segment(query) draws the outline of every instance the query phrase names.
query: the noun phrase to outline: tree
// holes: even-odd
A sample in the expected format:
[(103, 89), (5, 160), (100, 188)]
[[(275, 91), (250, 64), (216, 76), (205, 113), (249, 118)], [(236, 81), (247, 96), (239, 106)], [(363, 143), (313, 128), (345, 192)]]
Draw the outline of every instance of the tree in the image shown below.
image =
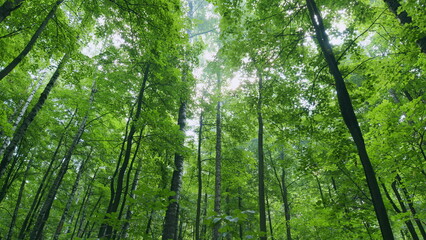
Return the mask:
[(376, 214), (381, 229), (382, 235), (384, 239), (393, 239), (393, 235), (386, 209), (382, 198), (373, 167), (367, 153), (363, 137), (356, 117), (353, 108), (343, 77), (339, 69), (330, 44), (322, 21), (322, 17), (316, 5), (315, 1), (307, 0), (307, 4), (309, 11), (311, 20), (314, 27), (318, 42), (321, 48), (328, 65), (331, 73), (335, 79), (335, 83), (341, 114), (353, 138), (358, 150), (358, 154), (362, 163)]

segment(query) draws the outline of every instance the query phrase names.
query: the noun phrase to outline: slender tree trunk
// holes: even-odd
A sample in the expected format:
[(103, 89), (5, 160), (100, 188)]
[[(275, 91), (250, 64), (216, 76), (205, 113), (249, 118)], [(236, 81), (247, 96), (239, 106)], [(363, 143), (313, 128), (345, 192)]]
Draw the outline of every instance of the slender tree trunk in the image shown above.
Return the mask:
[[(127, 232), (130, 227), (130, 221), (132, 217), (133, 213), (131, 209), (133, 204), (131, 204), (127, 206), (127, 209), (125, 219), (126, 220), (122, 228), (121, 234), (120, 234), (122, 239), (123, 237), (124, 239), (128, 238), (127, 233)], [(135, 196), (136, 196), (134, 192), (136, 191), (139, 179), (139, 176), (142, 169), (142, 163), (139, 163), (139, 164), (134, 175), (134, 176), (131, 188), (130, 197), (135, 200)]]
[[(83, 230), (79, 236), (79, 237), (84, 238), (83, 236), (87, 235), (86, 236), (86, 238), (90, 238), (91, 236), (92, 231), (93, 233), (94, 225), (96, 224), (96, 220), (95, 223), (94, 221), (91, 227), (88, 226), (92, 223), (89, 221), (87, 221)], [(94, 214), (98, 208), (103, 197), (101, 194), (98, 199), (89, 215), (87, 219), (91, 219)]]
[(90, 181), (81, 202), (80, 207), (78, 211), (77, 216), (72, 233), (70, 239), (74, 239), (73, 238), (76, 233), (79, 238), (81, 235), (81, 228), (84, 222), (85, 218), (86, 211), (88, 203), (93, 192), (92, 189), (93, 189), (94, 181), (96, 178), (98, 169), (96, 169), (93, 176)]
[[(385, 184), (382, 183), (382, 185), (385, 195), (391, 204), (395, 211), (395, 212), (399, 214), (399, 213), (406, 212), (407, 210), (404, 205), (395, 184), (396, 184), (396, 182), (395, 180), (392, 184), (392, 188), (397, 199), (400, 204), (402, 211), (398, 208), (393, 200), (390, 195), (385, 185)], [(418, 240), (419, 239), (417, 234), (411, 221), (412, 220), (406, 220), (405, 223), (407, 227), (414, 240)]]
[(407, 202), (408, 202), (408, 206), (417, 225), (420, 231), (423, 238), (424, 239), (426, 240), (426, 233), (421, 221), (420, 220), (417, 216), (417, 213), (413, 205), (413, 203), (409, 195), (407, 190), (402, 182), (401, 176), (398, 173), (396, 177), (396, 178), (399, 184)]
[(12, 217), (11, 222), (9, 226), (9, 230), (7, 236), (6, 235), (6, 240), (9, 240), (13, 238), (13, 234), (16, 222), (17, 217), (21, 202), (23, 193), (25, 187), (26, 181), (26, 179), (28, 175), (29, 170), (31, 167), (34, 158), (31, 158), (27, 165), (21, 185), (19, 191), (18, 196), (15, 207)]
[[(399, 12), (398, 8), (402, 6), (401, 5), (398, 0), (384, 0), (384, 1), (388, 6), (390, 10), (398, 19), (402, 25), (408, 24), (412, 23), (412, 19), (405, 10)], [(426, 54), (426, 36), (424, 36), (417, 40), (418, 47), (419, 46), (421, 50), (421, 52), (422, 52)], [(418, 28), (416, 25), (414, 28)]]
[[(241, 188), (239, 188), (238, 191), (238, 208), (241, 212), (243, 210), (242, 201), (241, 192)], [(240, 239), (243, 239), (244, 234), (243, 230), (243, 226), (242, 223), (239, 223), (239, 235)]]
[(14, 134), (10, 143), (6, 148), (0, 165), (0, 179), (4, 174), (8, 165), (11, 160), (16, 147), (21, 140), (25, 135), (26, 131), (40, 110), (43, 106), (48, 96), (60, 74), (61, 71), (67, 59), (67, 54), (65, 54), (51, 78), (50, 80), (41, 94), (38, 101), (25, 118), (22, 123), (19, 127)]
[(201, 213), (202, 189), (202, 162), (201, 149), (202, 143), (203, 123), (203, 113), (202, 111), (200, 115), (199, 126), (198, 138), (197, 159), (197, 173), (198, 185), (196, 214), (195, 225), (195, 238), (196, 240), (200, 240), (200, 225), (201, 217), (200, 219)]
[(21, 53), (8, 65), (2, 70), (0, 72), (0, 81), (10, 73), (24, 58), (30, 51), (43, 31), (47, 25), (49, 21), (54, 15), (56, 11), (59, 6), (64, 0), (58, 0), (54, 5), (40, 26), (37, 30)]
[[(73, 141), (66, 153), (60, 169), (54, 181), (49, 190), (47, 197), (44, 202), (38, 217), (30, 236), (30, 240), (35, 240), (42, 239), (43, 230), (50, 213), (51, 207), (56, 196), (57, 192), (68, 169), (68, 166), (72, 155), (80, 140), (86, 126), (87, 119), (88, 117), (89, 109), (86, 114), (82, 120), (80, 124), (77, 132), (73, 139)], [(92, 89), (92, 90), (89, 102), (89, 106), (92, 106), (94, 95), (96, 91), (94, 83)]]
[(266, 198), (266, 205), (268, 216), (268, 221), (270, 230), (271, 238), (273, 240), (274, 240), (273, 227), (272, 223), (270, 207), (269, 200), (268, 192), (266, 190), (265, 194)]
[(37, 209), (46, 188), (46, 184), (51, 175), (52, 169), (56, 160), (56, 158), (58, 154), (63, 141), (66, 135), (66, 132), (69, 127), (73, 121), (74, 118), (77, 111), (77, 109), (73, 114), (70, 120), (66, 126), (65, 126), (63, 134), (62, 134), (54, 153), (52, 156), (46, 171), (45, 172), (34, 197), (32, 204), (29, 210), (21, 227), (18, 239), (24, 239), (28, 228), (30, 224), (28, 223), (32, 222), (33, 217)]
[(362, 133), (357, 120), (343, 77), (338, 67), (334, 54), (324, 27), (321, 15), (314, 0), (306, 0), (312, 23), (315, 29), (317, 39), (328, 64), (330, 72), (334, 76), (338, 100), (340, 108), (344, 121), (348, 128), (357, 147), (359, 156), (362, 164), (373, 203), (374, 208), (379, 224), (383, 238), (387, 240), (392, 240), (394, 239), (391, 226), (389, 220), (379, 187), (372, 164), (367, 153)]
[(19, 8), (25, 0), (6, 0), (0, 7), (0, 23), (6, 19), (11, 13), (13, 11)]
[(260, 219), (260, 230), (262, 233), (264, 235), (259, 238), (262, 240), (266, 240), (267, 238), (266, 210), (265, 205), (265, 200), (264, 165), (264, 159), (263, 136), (263, 129), (262, 104), (263, 79), (261, 73), (258, 68), (258, 92), (259, 96), (258, 97), (257, 107), (258, 127), (258, 199)]
[[(171, 186), (171, 191), (175, 193), (174, 195), (169, 197), (169, 204), (166, 211), (162, 236), (162, 240), (173, 240), (177, 237), (178, 219), (178, 210), (179, 206), (180, 192), (182, 183), (182, 179), (184, 156), (180, 153), (176, 153), (174, 161), (175, 167), (172, 177)], [(183, 134), (186, 123), (186, 102), (187, 101), (183, 100), (179, 108), (178, 121), (179, 128), (182, 133)], [(184, 140), (182, 139), (179, 145), (183, 146)]]
[[(407, 212), (407, 209), (400, 194), (396, 185), (396, 179), (391, 185), (395, 195), (397, 199), (399, 204), (400, 204), (402, 214)], [(411, 221), (412, 220), (406, 220), (405, 223), (406, 224), (411, 236), (415, 240), (419, 240), (419, 238), (415, 230), (414, 226)]]
[(61, 234), (63, 226), (69, 211), (74, 200), (74, 197), (78, 187), (81, 177), (85, 167), (85, 165), (91, 156), (93, 149), (91, 149), (91, 150), (87, 157), (85, 161), (83, 161), (79, 169), (73, 186), (71, 192), (68, 196), (67, 202), (60, 220), (57, 226), (56, 231), (54, 234), (53, 239), (56, 240), (58, 239), (60, 234)]
[[(144, 95), (149, 74), (150, 65), (149, 62), (146, 66), (143, 79), (140, 90), (138, 95), (137, 102), (136, 113), (132, 121), (129, 132), (127, 136), (126, 147), (124, 154), (124, 158), (121, 166), (119, 169), (117, 178), (116, 187), (115, 193), (111, 195), (110, 203), (107, 210), (107, 214), (109, 214), (117, 212), (121, 199), (123, 191), (123, 186), (125, 174), (127, 170), (130, 160), (132, 152), (133, 139), (137, 129), (136, 125), (139, 121), (142, 110), (143, 99)], [(104, 222), (101, 226), (98, 236), (100, 238), (104, 237), (111, 238), (112, 236), (113, 230), (112, 226)], [(111, 186), (114, 186), (112, 181)], [(114, 181), (114, 178), (110, 180)], [(107, 216), (104, 218), (108, 218)]]
[[(216, 153), (215, 160), (215, 191), (214, 206), (214, 210), (216, 215), (221, 215), (221, 189), (222, 179), (221, 175), (222, 155), (222, 141), (221, 118), (221, 104), (220, 100), (221, 92), (221, 77), (219, 72), (217, 75), (217, 95), (218, 99), (216, 113), (216, 145), (215, 149)], [(219, 230), (221, 226), (221, 221), (219, 221), (214, 224), (213, 229), (213, 240), (219, 240), (220, 236)]]
[(282, 168), (281, 180), (282, 184), (282, 189), (283, 189), (282, 193), (282, 197), (284, 206), (285, 218), (286, 226), (286, 230), (287, 240), (292, 240), (291, 231), (291, 227), (290, 223), (291, 219), (289, 203), (288, 198), (288, 193), (286, 181), (286, 175), (285, 170), (286, 169)]

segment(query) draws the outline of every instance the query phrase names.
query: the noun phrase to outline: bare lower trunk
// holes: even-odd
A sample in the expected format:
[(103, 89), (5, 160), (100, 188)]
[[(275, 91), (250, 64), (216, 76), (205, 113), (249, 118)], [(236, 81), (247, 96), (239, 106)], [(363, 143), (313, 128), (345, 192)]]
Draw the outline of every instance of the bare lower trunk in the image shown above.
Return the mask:
[[(169, 197), (169, 204), (166, 211), (162, 236), (162, 240), (174, 240), (177, 238), (178, 222), (178, 213), (179, 205), (180, 193), (182, 182), (183, 165), (184, 157), (181, 153), (176, 153), (174, 161), (175, 169), (173, 172), (171, 184), (171, 191), (175, 193), (173, 196)], [(181, 132), (183, 133), (186, 123), (186, 101), (182, 101), (179, 110), (178, 120), (178, 124)], [(183, 138), (180, 144), (183, 146), (184, 143)]]
[(203, 111), (200, 115), (199, 125), (198, 140), (197, 161), (197, 178), (198, 180), (197, 199), (196, 217), (195, 222), (195, 238), (196, 240), (200, 240), (200, 231), (201, 211), (202, 191), (202, 160), (201, 151), (202, 141), (203, 121)]

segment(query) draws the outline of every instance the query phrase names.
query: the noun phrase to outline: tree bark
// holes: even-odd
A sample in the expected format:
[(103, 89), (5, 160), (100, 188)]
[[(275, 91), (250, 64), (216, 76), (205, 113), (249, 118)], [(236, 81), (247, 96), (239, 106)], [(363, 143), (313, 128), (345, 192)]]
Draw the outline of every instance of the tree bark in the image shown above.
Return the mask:
[(6, 0), (0, 7), (0, 23), (6, 19), (11, 13), (13, 11), (19, 8), (25, 0)]
[(85, 165), (89, 159), (93, 150), (92, 148), (86, 159), (82, 163), (79, 169), (73, 186), (71, 192), (68, 196), (67, 202), (60, 220), (58, 224), (55, 232), (53, 238), (55, 240), (57, 240), (62, 231), (63, 226), (66, 219), (69, 211), (74, 200), (74, 197), (78, 187), (81, 177), (85, 167)]
[(56, 11), (59, 6), (64, 0), (58, 0), (54, 5), (42, 23), (37, 30), (21, 53), (8, 65), (3, 69), (0, 72), (0, 81), (10, 73), (25, 57), (31, 50), (34, 45), (41, 34), (47, 25), (49, 21), (54, 15)]
[(267, 238), (266, 210), (265, 203), (265, 197), (264, 162), (263, 133), (263, 129), (262, 104), (263, 78), (259, 68), (257, 72), (258, 76), (258, 99), (257, 106), (258, 128), (258, 199), (260, 219), (260, 228), (261, 234), (264, 234), (259, 238), (262, 240), (266, 240)]
[[(221, 189), (222, 181), (221, 177), (222, 155), (222, 140), (221, 117), (221, 104), (220, 100), (221, 96), (221, 77), (219, 72), (217, 75), (217, 95), (218, 99), (216, 111), (216, 130), (215, 163), (215, 189), (214, 208), (214, 212), (218, 217), (221, 213)], [(220, 236), (219, 230), (221, 226), (221, 222), (220, 220), (214, 224), (213, 229), (213, 240), (219, 240)]]
[(56, 158), (58, 154), (63, 141), (66, 135), (66, 132), (69, 127), (73, 121), (74, 118), (77, 111), (77, 109), (73, 114), (70, 120), (66, 126), (65, 125), (64, 131), (60, 139), (53, 155), (52, 156), (46, 171), (45, 172), (35, 195), (31, 206), (29, 210), (21, 227), (18, 239), (24, 239), (27, 232), (27, 230), (30, 224), (28, 223), (32, 222), (32, 220), (36, 211), (37, 210), (42, 197), (43, 197), (45, 189), (46, 189), (46, 182), (50, 182), (47, 180), (51, 177), (52, 169), (54, 164), (57, 159)]
[[(110, 203), (107, 210), (107, 214), (109, 214), (117, 212), (121, 199), (123, 191), (123, 186), (125, 174), (127, 170), (130, 160), (132, 152), (133, 139), (135, 134), (137, 130), (137, 125), (142, 111), (142, 107), (143, 99), (149, 74), (150, 66), (149, 62), (146, 66), (143, 79), (138, 95), (137, 102), (136, 113), (132, 121), (129, 132), (127, 136), (126, 147), (124, 154), (124, 158), (120, 168), (119, 167), (118, 173), (115, 192), (112, 192)], [(112, 236), (113, 230), (112, 226), (104, 222), (101, 226), (98, 236), (100, 238), (104, 237), (111, 238)], [(114, 177), (111, 181), (116, 181), (115, 180)], [(108, 219), (108, 216), (104, 217)], [(113, 182), (111, 184), (113, 187)]]
[[(83, 118), (75, 135), (72, 143), (66, 153), (60, 169), (54, 181), (49, 190), (47, 197), (44, 202), (39, 214), (36, 222), (30, 236), (30, 240), (37, 240), (42, 239), (43, 230), (50, 213), (51, 207), (56, 196), (57, 192), (68, 169), (68, 166), (72, 155), (80, 140), (86, 126), (89, 110), (88, 110)], [(89, 106), (92, 106), (94, 95), (96, 91), (94, 83), (92, 89), (92, 90), (89, 102)]]
[(9, 230), (7, 236), (6, 235), (6, 240), (9, 240), (13, 238), (13, 233), (16, 222), (17, 217), (21, 202), (26, 182), (26, 179), (28, 175), (29, 170), (31, 167), (34, 158), (31, 158), (27, 165), (21, 185), (19, 191), (18, 196), (15, 207), (12, 217), (11, 222), (9, 226)]
[[(182, 179), (184, 156), (180, 153), (176, 153), (174, 161), (175, 167), (172, 177), (171, 186), (171, 191), (175, 193), (174, 195), (169, 197), (169, 204), (166, 211), (162, 236), (162, 240), (173, 240), (177, 237), (178, 221), (178, 210), (179, 206), (180, 192), (182, 183)], [(185, 100), (181, 102), (179, 109), (178, 122), (179, 128), (182, 133), (183, 134), (186, 123), (186, 102)], [(185, 140), (181, 139), (180, 145), (183, 146)]]
[(199, 126), (198, 138), (197, 157), (197, 179), (198, 181), (197, 198), (196, 216), (195, 223), (195, 238), (196, 240), (200, 240), (200, 231), (201, 211), (202, 191), (202, 162), (201, 149), (202, 143), (203, 123), (203, 113), (202, 111), (200, 115)]
[(357, 147), (359, 156), (362, 164), (373, 203), (374, 208), (379, 224), (383, 238), (387, 240), (393, 240), (394, 238), (389, 220), (379, 187), (372, 164), (367, 153), (362, 133), (357, 120), (343, 77), (338, 67), (334, 54), (324, 27), (321, 15), (314, 0), (306, 0), (311, 20), (314, 27), (318, 42), (321, 48), (329, 67), (330, 72), (334, 78), (340, 110), (345, 123), (348, 128)]
[(63, 67), (67, 59), (68, 54), (65, 54), (51, 78), (50, 80), (41, 94), (38, 101), (25, 118), (22, 123), (16, 131), (13, 136), (11, 141), (5, 150), (2, 160), (0, 164), (0, 179), (4, 174), (7, 167), (11, 160), (16, 147), (25, 135), (26, 131), (44, 104), (49, 95), (49, 94), (58, 78)]
[(287, 240), (292, 240), (291, 231), (291, 227), (290, 223), (291, 219), (289, 203), (288, 198), (288, 193), (286, 181), (286, 175), (284, 167), (282, 170), (281, 180), (282, 184), (282, 197), (284, 206), (285, 218), (286, 226), (286, 230)]

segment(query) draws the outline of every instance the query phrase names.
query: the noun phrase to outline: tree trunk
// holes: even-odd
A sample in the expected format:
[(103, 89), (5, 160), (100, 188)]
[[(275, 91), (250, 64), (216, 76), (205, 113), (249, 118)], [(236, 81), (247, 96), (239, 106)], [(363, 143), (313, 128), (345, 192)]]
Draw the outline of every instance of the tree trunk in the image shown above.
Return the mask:
[(389, 220), (379, 187), (372, 164), (367, 153), (361, 130), (354, 112), (350, 97), (345, 85), (343, 77), (338, 67), (333, 51), (326, 34), (321, 15), (314, 0), (306, 0), (309, 11), (311, 20), (315, 30), (318, 42), (321, 48), (329, 67), (330, 72), (334, 78), (340, 110), (345, 123), (348, 128), (357, 147), (359, 156), (362, 164), (371, 196), (374, 208), (380, 227), (383, 238), (387, 240), (392, 240), (394, 239), (391, 226)]
[[(398, 1), (399, 0), (384, 0), (384, 1), (388, 6), (390, 10), (398, 19), (402, 25), (408, 24), (412, 23), (412, 19), (405, 10), (399, 13), (397, 12), (399, 12), (398, 8), (402, 6), (401, 5)], [(422, 52), (426, 54), (426, 36), (423, 37), (417, 40), (417, 43), (421, 50), (421, 52)], [(418, 28), (416, 25), (414, 28)]]
[[(121, 166), (119, 169), (117, 179), (116, 188), (115, 192), (112, 192), (110, 203), (107, 210), (107, 214), (115, 213), (118, 209), (123, 191), (123, 186), (125, 174), (127, 170), (130, 160), (132, 152), (133, 139), (137, 129), (136, 125), (140, 118), (141, 113), (144, 94), (149, 74), (150, 65), (149, 62), (146, 66), (142, 83), (139, 92), (138, 96), (137, 101), (136, 113), (132, 121), (128, 135), (127, 134), (126, 148), (123, 161)], [(113, 230), (112, 226), (106, 223), (103, 223), (100, 229), (98, 236), (100, 238), (104, 237), (111, 238), (112, 236)], [(111, 181), (115, 180), (113, 177)], [(112, 181), (111, 186), (114, 184)], [(107, 216), (104, 218), (108, 218)]]
[[(45, 224), (48, 218), (50, 213), (51, 207), (56, 196), (57, 192), (68, 169), (68, 166), (72, 155), (80, 140), (86, 126), (87, 118), (88, 118), (89, 110), (88, 110), (85, 115), (80, 124), (78, 130), (73, 139), (73, 141), (66, 153), (60, 169), (54, 181), (49, 190), (47, 197), (44, 202), (33, 229), (30, 236), (30, 240), (35, 240), (42, 239), (42, 235)], [(91, 94), (89, 102), (89, 106), (92, 106), (94, 95), (96, 91), (95, 86), (95, 82), (93, 85)]]
[(409, 195), (407, 190), (404, 185), (403, 186), (402, 180), (399, 174), (397, 174), (396, 178), (401, 187), (401, 189), (404, 195), (409, 207), (411, 213), (420, 231), (423, 238), (424, 239), (426, 240), (426, 233), (421, 221), (420, 220), (417, 216), (417, 213), (413, 205), (413, 203)]
[(92, 195), (93, 191), (92, 191), (95, 179), (96, 179), (98, 169), (96, 169), (93, 176), (90, 181), (81, 202), (80, 207), (78, 211), (77, 216), (72, 233), (70, 239), (74, 239), (73, 238), (76, 233), (78, 237), (81, 237), (81, 228), (84, 222), (85, 218), (86, 211), (88, 203), (89, 200)]
[(11, 13), (13, 11), (19, 8), (25, 0), (6, 0), (0, 8), (0, 23), (6, 19)]
[(11, 160), (16, 147), (21, 140), (24, 136), (29, 126), (32, 122), (41, 108), (42, 108), (48, 96), (60, 74), (61, 71), (67, 59), (67, 55), (66, 53), (60, 62), (56, 70), (52, 76), (50, 80), (41, 94), (38, 101), (25, 118), (22, 123), (19, 127), (14, 134), (12, 139), (10, 143), (6, 148), (0, 165), (0, 179), (4, 174), (7, 167)]
[(266, 205), (268, 216), (268, 221), (270, 230), (271, 238), (273, 240), (274, 240), (273, 227), (272, 223), (270, 207), (269, 200), (268, 192), (266, 190), (265, 194), (266, 198)]
[[(399, 192), (396, 185), (396, 181), (397, 180), (393, 181), (392, 185), (391, 185), (395, 195), (397, 199), (399, 204), (400, 204), (402, 214), (407, 212), (407, 209)], [(405, 223), (410, 233), (410, 234), (414, 240), (419, 240), (419, 238), (411, 221), (412, 220), (406, 220)]]
[(196, 240), (200, 240), (200, 231), (201, 211), (202, 191), (202, 162), (201, 149), (202, 143), (203, 123), (203, 113), (202, 111), (200, 115), (199, 126), (198, 138), (197, 159), (197, 173), (198, 185), (196, 214), (195, 225), (195, 238)]
[(262, 240), (266, 240), (267, 238), (266, 210), (265, 205), (265, 194), (264, 171), (264, 159), (263, 136), (263, 126), (262, 107), (262, 103), (263, 79), (261, 73), (258, 68), (258, 95), (259, 93), (257, 105), (258, 129), (258, 199), (260, 219), (260, 230), (262, 234), (260, 238)]
[[(177, 237), (178, 219), (178, 210), (179, 206), (180, 192), (182, 183), (182, 179), (184, 156), (180, 153), (176, 153), (174, 161), (175, 167), (172, 178), (171, 185), (171, 191), (175, 193), (174, 195), (169, 197), (169, 204), (166, 211), (162, 236), (162, 240), (173, 240)], [(178, 121), (179, 128), (182, 133), (183, 134), (186, 123), (186, 102), (185, 100), (181, 102), (181, 104), (179, 108)], [(184, 142), (183, 138), (179, 144), (183, 146)]]
[(30, 40), (22, 52), (8, 65), (2, 70), (0, 72), (0, 81), (10, 73), (24, 58), (30, 51), (43, 31), (47, 25), (49, 21), (54, 15), (58, 7), (64, 0), (58, 0), (54, 5), (40, 26)]
[[(125, 219), (126, 220), (124, 224), (123, 225), (122, 230), (120, 234), (121, 238), (125, 238), (124, 239), (128, 238), (127, 233), (128, 230), (130, 226), (130, 221), (132, 217), (133, 213), (131, 209), (133, 204), (131, 204), (127, 206), (127, 209)], [(142, 169), (142, 163), (139, 163), (139, 164), (134, 175), (133, 181), (131, 186), (130, 197), (135, 200), (135, 196), (136, 196), (134, 192), (136, 191), (139, 179), (139, 176)]]
[[(214, 208), (214, 212), (218, 217), (221, 213), (221, 180), (222, 182), (221, 176), (222, 154), (222, 141), (221, 118), (221, 104), (220, 100), (221, 92), (221, 77), (219, 72), (217, 75), (217, 95), (218, 99), (216, 113), (216, 145), (215, 149), (216, 153), (215, 160), (215, 189)], [(219, 221), (214, 224), (213, 229), (213, 240), (219, 240), (220, 236), (219, 230), (221, 226), (221, 221)]]
[[(285, 216), (286, 228), (287, 240), (292, 240), (291, 232), (291, 228), (290, 223), (291, 219), (289, 203), (288, 198), (288, 192), (287, 188), (286, 179), (285, 169), (283, 167), (282, 169), (281, 179), (282, 185), (282, 196), (284, 207)], [(282, 153), (281, 153), (282, 155), (284, 154)]]
[(27, 165), (21, 185), (19, 191), (18, 196), (15, 207), (12, 217), (11, 222), (9, 226), (9, 230), (7, 236), (6, 235), (6, 240), (9, 240), (13, 238), (13, 233), (16, 222), (17, 217), (21, 202), (22, 197), (26, 182), (26, 179), (28, 175), (29, 170), (31, 167), (34, 158), (31, 158)]
[(46, 184), (51, 175), (52, 169), (54, 164), (57, 159), (56, 158), (58, 154), (63, 141), (66, 135), (66, 132), (69, 127), (73, 121), (74, 118), (77, 111), (77, 109), (73, 114), (70, 120), (66, 126), (65, 125), (64, 131), (59, 141), (54, 153), (52, 156), (46, 171), (45, 172), (35, 195), (31, 206), (29, 210), (21, 227), (18, 239), (24, 239), (27, 232), (27, 230), (30, 224), (28, 223), (32, 222), (32, 220), (36, 211), (37, 210), (42, 197), (43, 197), (45, 189), (46, 189)]
[(72, 204), (74, 200), (74, 197), (78, 187), (81, 177), (85, 167), (85, 165), (89, 159), (93, 150), (92, 148), (91, 150), (87, 157), (85, 161), (82, 162), (77, 174), (76, 179), (72, 188), (71, 192), (68, 196), (67, 202), (64, 210), (60, 220), (57, 226), (56, 231), (54, 234), (53, 239), (56, 240), (58, 239), (60, 234), (61, 234), (64, 223)]

